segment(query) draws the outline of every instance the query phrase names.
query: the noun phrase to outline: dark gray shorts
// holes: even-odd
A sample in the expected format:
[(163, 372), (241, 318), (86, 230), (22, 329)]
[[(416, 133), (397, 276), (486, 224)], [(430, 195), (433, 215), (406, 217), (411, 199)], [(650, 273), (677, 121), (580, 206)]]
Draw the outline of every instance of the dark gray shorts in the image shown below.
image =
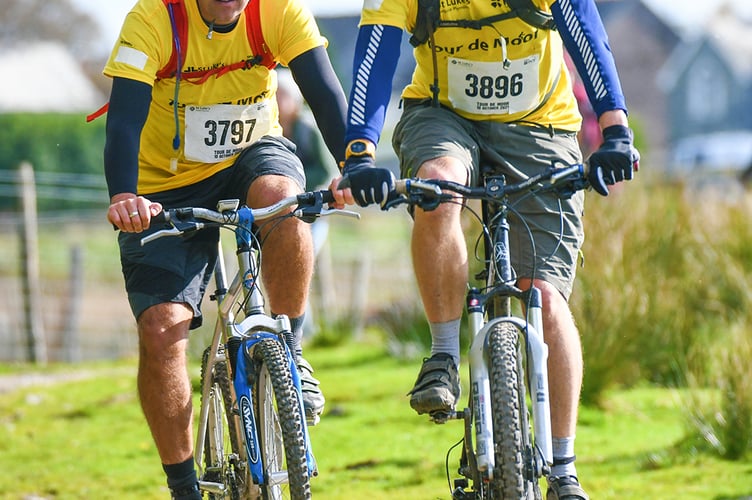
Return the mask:
[[(477, 185), (482, 168), (492, 168), (505, 174), (509, 182), (521, 180), (550, 167), (553, 161), (569, 164), (581, 163), (582, 157), (575, 133), (517, 124), (468, 120), (445, 108), (434, 108), (423, 103), (406, 103), (402, 116), (395, 129), (392, 143), (400, 161), (402, 177), (414, 177), (420, 165), (429, 160), (445, 156), (456, 158), (465, 165), (472, 183)], [(512, 208), (521, 216), (510, 215), (510, 243), (513, 267), (518, 277), (542, 279), (552, 284), (567, 298), (571, 295), (579, 252), (584, 240), (582, 221), (584, 194), (581, 190), (569, 199), (561, 199), (553, 193), (541, 194), (513, 199)]]
[[(134, 316), (138, 318), (143, 311), (152, 306), (167, 302), (185, 303), (192, 308), (194, 314), (191, 329), (201, 326), (202, 318), (200, 306), (216, 262), (219, 233), (217, 228), (205, 229), (187, 237), (164, 237), (141, 246), (140, 240), (147, 235), (164, 227), (153, 225), (150, 229), (141, 233), (120, 233), (118, 238), (121, 256), (121, 263), (128, 299)], [(149, 200), (161, 203), (166, 209), (189, 206), (216, 209), (217, 202), (222, 199), (238, 199), (245, 205), (248, 188), (255, 179), (264, 175), (283, 175), (294, 179), (303, 190), (305, 179), (302, 165), (289, 141), (283, 137), (266, 136), (241, 153), (233, 166), (224, 170), (205, 180), (190, 186), (146, 195)]]

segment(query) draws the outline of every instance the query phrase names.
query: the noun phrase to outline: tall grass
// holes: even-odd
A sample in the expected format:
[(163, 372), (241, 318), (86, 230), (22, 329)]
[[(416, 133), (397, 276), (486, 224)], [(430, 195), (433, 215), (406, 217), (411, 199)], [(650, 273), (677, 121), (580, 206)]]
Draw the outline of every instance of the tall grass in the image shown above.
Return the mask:
[[(711, 359), (721, 362), (712, 376), (698, 376), (693, 373), (688, 373), (688, 384), (691, 390), (687, 392), (681, 402), (688, 432), (686, 441), (692, 443), (697, 448), (706, 450), (729, 460), (740, 460), (752, 453), (752, 380), (749, 376), (749, 363), (752, 358), (752, 343), (745, 325), (737, 325), (729, 333), (729, 342), (714, 346)], [(708, 387), (716, 388), (708, 392)]]
[(589, 196), (586, 217), (585, 261), (578, 277), (571, 306), (580, 326), (587, 367), (583, 397), (588, 402), (597, 403), (606, 389), (615, 386), (630, 386), (643, 380), (666, 385), (685, 384), (688, 372), (710, 375), (723, 362), (708, 355), (711, 346), (732, 341), (729, 334), (732, 325), (750, 323), (752, 292), (748, 284), (752, 276), (752, 223), (747, 216), (750, 206), (746, 199), (732, 205), (715, 197), (692, 194), (677, 186), (641, 186), (635, 183), (606, 199)]

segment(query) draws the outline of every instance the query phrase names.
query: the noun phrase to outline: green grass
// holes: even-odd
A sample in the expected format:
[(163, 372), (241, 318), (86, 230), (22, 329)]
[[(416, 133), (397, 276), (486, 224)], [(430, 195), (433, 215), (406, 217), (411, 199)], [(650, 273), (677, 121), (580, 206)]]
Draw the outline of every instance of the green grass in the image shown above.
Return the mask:
[[(55, 365), (40, 371), (23, 365), (0, 366), (3, 376), (54, 373), (58, 378), (68, 373), (79, 374), (79, 379), (23, 387), (0, 395), (0, 499), (44, 498), (49, 499), (164, 499), (168, 496), (157, 454), (139, 408), (135, 387), (135, 359), (112, 363), (84, 364), (70, 369)], [(315, 499), (450, 499), (444, 471), (445, 453), (461, 436), (461, 425), (455, 421), (440, 426), (412, 413), (405, 394), (412, 385), (419, 363), (398, 360), (385, 354), (381, 342), (363, 342), (331, 347), (308, 347), (306, 355), (315, 367), (327, 397), (327, 412), (319, 425), (312, 429), (312, 440), (321, 474), (312, 481)], [(685, 439), (684, 396), (678, 391), (647, 386), (607, 393), (601, 408), (582, 409), (577, 442), (578, 472), (593, 499), (741, 499), (752, 495), (752, 463), (717, 459)], [(198, 367), (191, 365), (192, 377), (198, 377)], [(453, 453), (451, 463), (454, 468), (458, 456)]]

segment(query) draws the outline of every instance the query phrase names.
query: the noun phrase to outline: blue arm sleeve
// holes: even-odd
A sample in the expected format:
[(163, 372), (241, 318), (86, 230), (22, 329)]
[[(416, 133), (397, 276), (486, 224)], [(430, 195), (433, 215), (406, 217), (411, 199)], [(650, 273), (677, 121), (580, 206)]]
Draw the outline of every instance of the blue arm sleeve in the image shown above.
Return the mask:
[(391, 94), (393, 77), (399, 60), (402, 34), (402, 30), (396, 27), (381, 25), (365, 25), (360, 28), (355, 50), (353, 69), (353, 83), (350, 95), (347, 123), (346, 143), (354, 139), (365, 138), (377, 145), (381, 134)]
[(106, 180), (110, 197), (120, 193), (137, 193), (138, 167), (138, 158), (140, 143), (140, 135), (148, 115), (151, 101), (151, 86), (134, 80), (116, 77), (113, 81), (106, 126), (106, 137), (104, 153), (104, 167)]
[(345, 96), (325, 48), (321, 46), (303, 53), (291, 61), (289, 67), (295, 80), (299, 87), (304, 98), (311, 109), (319, 129), (330, 152), (337, 162), (343, 159), (345, 146), (343, 142), (345, 130), (346, 102)]
[(626, 105), (613, 56), (608, 43), (608, 38), (599, 13), (593, 0), (558, 0), (552, 6), (552, 14), (567, 51), (570, 55), (586, 89), (591, 105), (598, 116), (607, 111), (619, 109), (627, 111)]

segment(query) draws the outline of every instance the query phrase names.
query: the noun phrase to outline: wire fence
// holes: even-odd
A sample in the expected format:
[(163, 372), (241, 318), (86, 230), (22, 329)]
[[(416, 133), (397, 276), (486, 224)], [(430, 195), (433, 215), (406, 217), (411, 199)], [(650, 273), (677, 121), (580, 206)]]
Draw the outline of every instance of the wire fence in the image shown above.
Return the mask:
[[(135, 352), (133, 322), (119, 278), (119, 263), (116, 241), (106, 220), (107, 192), (103, 176), (76, 173), (34, 172), (30, 165), (24, 164), (16, 171), (0, 170), (0, 199), (13, 208), (0, 212), (0, 252), (3, 256), (0, 263), (0, 361), (72, 361), (120, 357)], [(37, 212), (37, 199), (61, 202), (62, 208)], [(70, 202), (75, 202), (76, 208), (71, 208)]]
[[(103, 178), (91, 175), (56, 173), (34, 173), (33, 197), (55, 200), (65, 194), (84, 204), (83, 208), (35, 211), (32, 222), (24, 216), (22, 178), (18, 172), (0, 171), (0, 200), (14, 199), (15, 209), (0, 212), (0, 361), (28, 361), (39, 355), (49, 362), (122, 358), (137, 353), (136, 325), (128, 304), (121, 272), (116, 234), (106, 220), (107, 194)], [(404, 228), (407, 221), (375, 209), (365, 211), (360, 222), (329, 217), (331, 245), (337, 252), (322, 251), (317, 262), (311, 298), (314, 309), (311, 316), (319, 325), (334, 322), (341, 315), (351, 316), (355, 331), (363, 327), (367, 317), (376, 310), (387, 308), (392, 304), (415, 300), (415, 290), (409, 265), (408, 239)], [(206, 326), (212, 323), (213, 304), (205, 303)], [(354, 243), (367, 236), (376, 246), (363, 247)], [(42, 354), (35, 354), (34, 343), (43, 345)], [(29, 268), (38, 270), (36, 276), (29, 276)], [(382, 235), (384, 241), (380, 244), (377, 235)], [(27, 241), (32, 236), (36, 243)]]

